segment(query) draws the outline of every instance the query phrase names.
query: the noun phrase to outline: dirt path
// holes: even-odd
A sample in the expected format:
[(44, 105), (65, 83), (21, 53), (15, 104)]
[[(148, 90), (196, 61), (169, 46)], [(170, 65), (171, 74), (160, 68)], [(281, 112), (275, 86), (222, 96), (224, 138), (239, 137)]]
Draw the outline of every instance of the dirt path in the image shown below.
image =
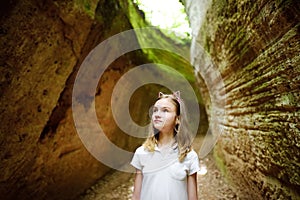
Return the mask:
[[(86, 191), (80, 198), (80, 200), (130, 200), (131, 198), (133, 182), (134, 178), (134, 174), (127, 173), (123, 172), (115, 171), (107, 175), (96, 184)], [(240, 200), (232, 188), (226, 182), (224, 178), (219, 170), (216, 166), (215, 162), (212, 155), (208, 155), (206, 159), (202, 162), (206, 166), (207, 172), (206, 174), (202, 175), (198, 172), (198, 188), (199, 200)], [(196, 151), (201, 143), (201, 138), (195, 139), (195, 149)]]

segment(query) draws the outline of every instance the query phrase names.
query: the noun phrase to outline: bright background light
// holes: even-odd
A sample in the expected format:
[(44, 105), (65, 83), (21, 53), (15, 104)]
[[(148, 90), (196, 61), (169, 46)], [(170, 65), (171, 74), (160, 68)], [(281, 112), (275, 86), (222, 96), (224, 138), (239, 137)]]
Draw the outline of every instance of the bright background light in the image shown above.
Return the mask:
[(172, 32), (174, 35), (183, 39), (190, 39), (191, 35), (191, 31), (188, 20), (185, 10), (184, 6), (177, 0), (133, 0), (138, 5), (139, 9), (145, 12), (146, 19), (151, 25), (156, 26), (168, 32)]

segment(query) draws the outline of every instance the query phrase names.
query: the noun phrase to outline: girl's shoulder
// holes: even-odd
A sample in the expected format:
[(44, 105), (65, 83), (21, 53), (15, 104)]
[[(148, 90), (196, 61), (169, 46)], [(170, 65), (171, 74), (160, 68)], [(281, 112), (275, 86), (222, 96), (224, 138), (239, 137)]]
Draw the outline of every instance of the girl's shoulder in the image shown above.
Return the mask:
[(188, 153), (186, 156), (186, 159), (191, 160), (189, 159), (194, 159), (198, 158), (198, 155), (194, 149), (193, 149), (189, 152)]
[(140, 146), (136, 149), (135, 153), (140, 154), (146, 154), (150, 152), (142, 145)]

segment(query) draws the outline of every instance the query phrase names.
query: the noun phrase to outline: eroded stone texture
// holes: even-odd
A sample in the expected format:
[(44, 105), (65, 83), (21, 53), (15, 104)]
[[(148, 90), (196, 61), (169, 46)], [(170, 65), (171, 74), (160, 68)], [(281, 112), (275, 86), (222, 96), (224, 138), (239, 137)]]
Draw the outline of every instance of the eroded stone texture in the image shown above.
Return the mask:
[[(98, 4), (98, 1), (86, 1), (82, 2), (72, 1), (41, 1), (27, 0), (25, 1), (14, 1), (1, 18), (1, 80), (1, 129), (0, 142), (1, 146), (0, 185), (1, 199), (69, 199), (79, 194), (92, 184), (110, 169), (92, 157), (82, 144), (77, 134), (73, 123), (71, 107), (72, 86), (78, 69), (82, 61), (92, 48), (111, 35), (132, 28), (125, 14), (117, 2), (107, 1)], [(147, 58), (137, 51), (131, 55), (122, 56), (104, 75), (99, 86), (96, 101), (99, 120), (111, 140), (121, 147), (132, 151), (137, 144), (137, 139), (129, 138), (118, 129), (111, 116), (109, 96), (116, 81), (128, 70), (136, 64)], [(145, 121), (146, 111), (145, 116), (138, 112), (132, 112), (137, 114), (138, 122)], [(139, 98), (152, 92), (145, 91), (135, 95)], [(138, 104), (133, 110), (140, 109)], [(111, 23), (115, 21), (120, 23)]]
[[(99, 162), (86, 150), (78, 136), (72, 117), (72, 90), (75, 79), (82, 62), (93, 48), (106, 39), (113, 35), (145, 23), (141, 12), (136, 10), (133, 4), (126, 0), (122, 1), (110, 0), (100, 1), (94, 0), (78, 1), (26, 0), (22, 1), (9, 1), (1, 8), (0, 51), (1, 82), (0, 89), (1, 97), (0, 157), (1, 161), (0, 168), (0, 199), (71, 199), (76, 197), (111, 169)], [(176, 62), (175, 69), (183, 73), (188, 80), (194, 81), (193, 73), (187, 60), (171, 54), (167, 54), (162, 51), (147, 51), (138, 50), (120, 56), (109, 66), (100, 79), (96, 91), (88, 90), (83, 90), (78, 100), (82, 109), (89, 110), (96, 108), (97, 119), (108, 139), (118, 147), (132, 152), (144, 140), (132, 137), (120, 130), (113, 118), (111, 106), (111, 97), (115, 83), (129, 70), (136, 66), (154, 61), (172, 66)], [(159, 90), (166, 89), (161, 86), (146, 85), (134, 92), (130, 100), (130, 110), (130, 116), (137, 124), (146, 125), (149, 120), (149, 110), (155, 99)], [(161, 38), (159, 32), (153, 32), (149, 37), (145, 36), (149, 43), (159, 42), (161, 46), (173, 44), (171, 40), (166, 38)], [(114, 48), (108, 48), (99, 65), (103, 64), (108, 57), (117, 53), (122, 43), (116, 40)], [(100, 151), (105, 152), (109, 149), (105, 146), (100, 144), (93, 147)], [(95, 104), (89, 105), (84, 104), (85, 100), (95, 98)], [(156, 75), (157, 79), (163, 79), (170, 75), (167, 72), (164, 76)], [(89, 119), (83, 119), (91, 131), (94, 127), (89, 127)], [(139, 44), (136, 37), (132, 37), (132, 43)], [(177, 46), (181, 51), (185, 51), (187, 47)], [(122, 100), (123, 95), (116, 96)], [(124, 92), (127, 89), (124, 83)], [(131, 83), (133, 79), (126, 82)]]
[[(76, 64), (77, 60), (76, 54), (80, 54), (80, 48), (77, 46), (82, 46), (87, 36), (86, 32), (75, 32), (80, 27), (74, 23), (71, 25), (72, 18), (78, 18), (84, 22), (82, 26), (85, 28), (90, 28), (92, 22), (89, 17), (79, 12), (70, 4), (63, 6), (59, 9), (60, 5), (45, 2), (41, 4), (37, 1), (16, 1), (9, 12), (2, 18), (1, 27), (5, 32), (1, 36), (1, 74), (5, 74), (5, 78), (1, 83), (1, 149), (1, 193), (6, 199), (15, 198), (27, 198), (36, 195), (34, 190), (23, 191), (20, 189), (28, 186), (31, 181), (29, 177), (32, 171), (44, 171), (43, 166), (40, 170), (34, 167), (39, 155), (39, 138), (42, 131), (59, 99), (60, 94), (65, 86), (66, 80)], [(40, 179), (43, 185), (47, 175), (42, 172), (35, 179)], [(73, 14), (69, 21), (64, 19), (63, 12), (68, 12)]]
[[(300, 37), (299, 32), (300, 6), (299, 1), (228, 1), (217, 0), (205, 2), (209, 5), (207, 10), (202, 10), (207, 15), (192, 45), (192, 58), (196, 67), (196, 71), (202, 93), (207, 104), (208, 113), (215, 109), (216, 113), (210, 115), (210, 122), (216, 122), (222, 132), (215, 150), (215, 155), (228, 179), (237, 186), (237, 190), (243, 199), (299, 199), (300, 178), (299, 174), (300, 170), (300, 129), (299, 125), (300, 115)], [(187, 1), (189, 16), (190, 20), (198, 20), (192, 13), (197, 13), (200, 17), (201, 11), (195, 12), (197, 1)], [(198, 49), (197, 45), (203, 47), (212, 60), (211, 64), (207, 61), (204, 52)], [(215, 65), (222, 78), (216, 76), (212, 70)], [(206, 84), (206, 79), (210, 80), (210, 88)], [(217, 100), (216, 104), (210, 103)]]

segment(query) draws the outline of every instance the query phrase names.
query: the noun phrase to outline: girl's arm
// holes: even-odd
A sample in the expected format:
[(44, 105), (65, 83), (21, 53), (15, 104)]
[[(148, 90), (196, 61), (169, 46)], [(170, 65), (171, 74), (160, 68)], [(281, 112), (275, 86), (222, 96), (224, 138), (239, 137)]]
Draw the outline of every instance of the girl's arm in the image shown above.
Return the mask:
[(141, 170), (138, 170), (137, 168), (136, 172), (134, 184), (134, 188), (133, 193), (132, 200), (140, 200), (140, 197), (142, 185), (143, 174), (142, 174)]
[(188, 196), (188, 200), (198, 200), (197, 187), (197, 173), (195, 173), (193, 174), (188, 176), (187, 179), (187, 188)]

